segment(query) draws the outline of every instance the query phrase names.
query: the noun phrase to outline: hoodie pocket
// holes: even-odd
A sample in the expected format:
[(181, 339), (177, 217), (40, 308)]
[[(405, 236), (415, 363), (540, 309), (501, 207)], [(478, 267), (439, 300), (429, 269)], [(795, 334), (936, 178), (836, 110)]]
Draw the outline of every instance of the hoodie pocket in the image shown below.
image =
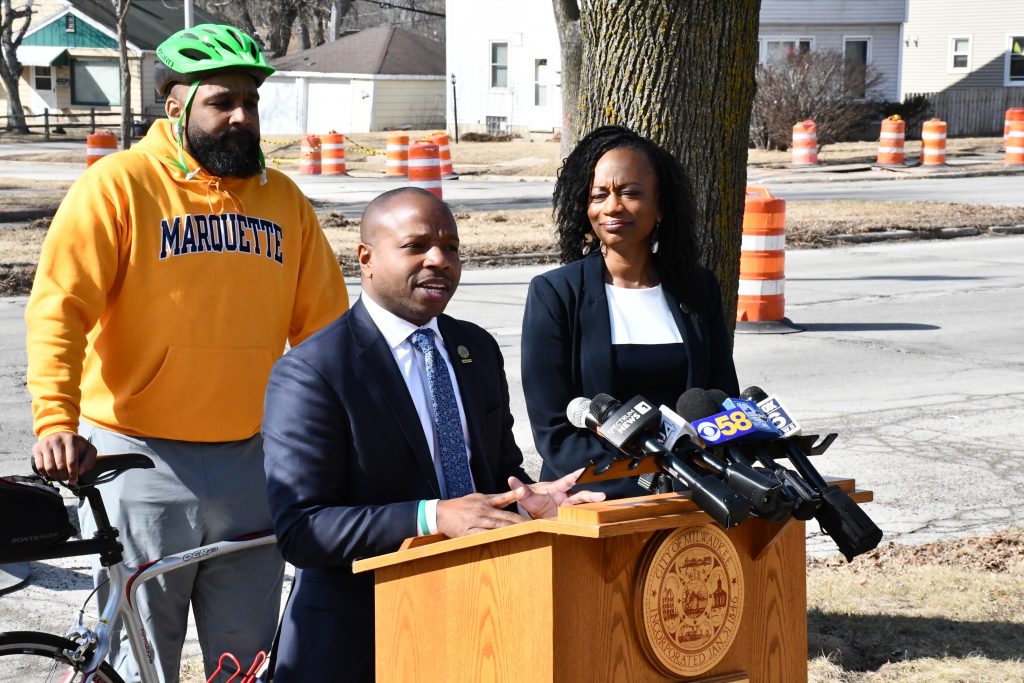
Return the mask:
[(271, 352), (265, 347), (217, 348), (170, 347), (158, 372), (146, 386), (129, 398), (126, 425), (131, 432), (146, 436), (189, 441), (212, 442), (233, 441), (250, 437), (258, 431), (261, 422), (264, 394), (273, 360)]

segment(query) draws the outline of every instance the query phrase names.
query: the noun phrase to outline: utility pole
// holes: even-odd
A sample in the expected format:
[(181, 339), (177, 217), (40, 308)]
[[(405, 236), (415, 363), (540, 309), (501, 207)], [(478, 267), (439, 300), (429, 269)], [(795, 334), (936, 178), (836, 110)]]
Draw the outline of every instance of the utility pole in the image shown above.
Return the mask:
[(456, 80), (455, 74), (451, 72), (451, 79), (453, 103), (453, 113), (454, 133), (455, 143), (459, 144), (459, 133), (457, 111)]

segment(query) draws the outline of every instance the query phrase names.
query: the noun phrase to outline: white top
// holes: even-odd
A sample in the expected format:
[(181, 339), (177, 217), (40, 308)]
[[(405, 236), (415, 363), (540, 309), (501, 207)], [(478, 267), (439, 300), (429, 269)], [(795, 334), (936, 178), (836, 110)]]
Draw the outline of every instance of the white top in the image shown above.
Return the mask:
[(661, 285), (648, 288), (624, 288), (605, 283), (605, 290), (608, 303), (612, 344), (660, 344), (683, 343), (683, 339), (673, 317)]
[(423, 326), (417, 326), (395, 315), (378, 304), (364, 291), (360, 297), (368, 313), (390, 347), (397, 366), (406, 384), (420, 420), (435, 468), (443, 497), (446, 497), (446, 487), (441, 463), (437, 455), (436, 438), (433, 427), (433, 417), (427, 385), (425, 363), (422, 353), (413, 346), (409, 338), (412, 333), (419, 329), (428, 329), (434, 332), (436, 346), (445, 362), (452, 384), (460, 416), (464, 438), (467, 446), (467, 455), (472, 454), (465, 412), (456, 378), (435, 317)]

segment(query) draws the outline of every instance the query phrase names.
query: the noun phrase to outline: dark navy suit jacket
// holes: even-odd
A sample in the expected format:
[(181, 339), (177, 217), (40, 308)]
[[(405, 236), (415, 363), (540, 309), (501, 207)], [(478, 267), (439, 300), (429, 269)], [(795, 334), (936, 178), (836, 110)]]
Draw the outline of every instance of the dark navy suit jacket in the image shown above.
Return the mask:
[[(350, 311), (278, 359), (272, 371), (266, 396), (263, 431), (269, 500), (283, 558), (297, 566), (295, 586), (284, 616), (275, 681), (303, 683), (374, 680), (374, 610), (372, 573), (353, 575), (352, 561), (397, 550), (404, 539), (415, 535), (418, 500), (441, 498), (429, 449), (413, 403), (391, 351), (360, 301)], [(437, 321), (456, 375), (470, 433), (471, 467), (477, 490), (488, 494), (508, 490), (507, 477), (513, 475), (531, 482), (521, 467), (522, 455), (515, 443), (502, 357), (494, 338), (476, 326), (442, 315)], [(469, 363), (455, 351), (465, 347)]]
[[(597, 393), (611, 393), (613, 372), (610, 318), (605, 290), (604, 263), (599, 251), (589, 256), (535, 277), (529, 286), (522, 331), (522, 383), (536, 448), (543, 460), (541, 480), (555, 479), (587, 464), (592, 459), (620, 455), (617, 450), (592, 432), (572, 427), (566, 416), (566, 406), (575, 397), (593, 398)], [(665, 295), (687, 352), (687, 376), (678, 378), (679, 394), (691, 387), (718, 388), (730, 396), (738, 396), (739, 388), (732, 356), (732, 342), (724, 320), (718, 282), (710, 271), (701, 269), (702, 293), (696, 310), (688, 310), (667, 290)], [(643, 495), (634, 478), (586, 485), (587, 489), (604, 491), (610, 498)], [(633, 397), (614, 396), (623, 401)]]

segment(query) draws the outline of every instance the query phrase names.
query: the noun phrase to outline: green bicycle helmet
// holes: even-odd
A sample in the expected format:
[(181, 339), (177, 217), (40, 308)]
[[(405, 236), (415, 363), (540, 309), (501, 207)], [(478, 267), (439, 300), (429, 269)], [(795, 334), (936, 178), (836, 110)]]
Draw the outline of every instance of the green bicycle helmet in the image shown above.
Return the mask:
[(157, 47), (156, 53), (159, 60), (157, 78), (158, 88), (162, 96), (166, 96), (171, 86), (177, 83), (192, 84), (208, 75), (224, 71), (240, 71), (251, 74), (259, 85), (276, 70), (268, 64), (256, 42), (248, 35), (233, 26), (214, 24), (202, 24), (174, 33)]

